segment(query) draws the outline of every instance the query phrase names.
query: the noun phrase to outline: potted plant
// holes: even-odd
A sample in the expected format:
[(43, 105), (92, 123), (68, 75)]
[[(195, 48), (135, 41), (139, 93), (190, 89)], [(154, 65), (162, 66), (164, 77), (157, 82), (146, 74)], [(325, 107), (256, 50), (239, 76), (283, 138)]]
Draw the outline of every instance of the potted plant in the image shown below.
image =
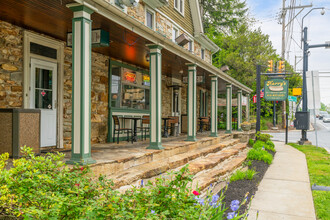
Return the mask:
[(244, 131), (249, 131), (251, 128), (251, 124), (247, 121), (243, 122), (241, 125), (241, 129)]
[(251, 129), (256, 129), (256, 119), (252, 119), (249, 121), (251, 125)]

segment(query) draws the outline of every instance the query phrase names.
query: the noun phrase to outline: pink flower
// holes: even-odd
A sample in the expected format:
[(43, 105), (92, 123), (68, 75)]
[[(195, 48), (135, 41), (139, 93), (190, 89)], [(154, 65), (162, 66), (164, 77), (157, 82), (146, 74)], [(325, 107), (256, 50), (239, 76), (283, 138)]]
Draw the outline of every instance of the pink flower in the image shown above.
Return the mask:
[(78, 187), (81, 185), (77, 183), (77, 184), (74, 185)]
[(84, 167), (81, 167), (80, 170), (83, 171), (84, 169)]
[(201, 194), (200, 193), (196, 191), (193, 191), (193, 194), (197, 196)]

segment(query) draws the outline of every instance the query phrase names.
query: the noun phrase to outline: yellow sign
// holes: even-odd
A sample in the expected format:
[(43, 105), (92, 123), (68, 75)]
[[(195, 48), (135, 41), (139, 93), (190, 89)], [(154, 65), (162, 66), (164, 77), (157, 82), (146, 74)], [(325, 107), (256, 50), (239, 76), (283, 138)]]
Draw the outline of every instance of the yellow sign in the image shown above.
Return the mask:
[(302, 88), (293, 88), (292, 93), (293, 96), (301, 96), (302, 94)]

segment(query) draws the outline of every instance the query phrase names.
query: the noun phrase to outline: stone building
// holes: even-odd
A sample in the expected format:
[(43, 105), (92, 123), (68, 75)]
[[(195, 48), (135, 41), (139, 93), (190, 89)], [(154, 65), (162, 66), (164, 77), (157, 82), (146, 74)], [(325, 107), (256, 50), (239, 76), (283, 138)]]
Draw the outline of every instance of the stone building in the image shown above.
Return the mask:
[[(220, 49), (204, 34), (198, 0), (43, 0), (31, 1), (12, 0), (0, 2), (0, 108), (24, 108), (41, 110), (41, 147), (72, 148), (72, 161), (91, 162), (91, 143), (112, 142), (113, 121), (112, 115), (140, 117), (144, 115), (150, 115), (150, 148), (162, 149), (161, 136), (162, 117), (179, 116), (179, 130), (187, 132), (188, 140), (192, 141), (196, 140), (197, 118), (201, 116), (211, 117), (211, 134), (217, 136), (217, 93), (227, 93), (227, 111), (231, 114), (231, 96), (233, 92), (238, 93), (238, 100), (242, 100), (242, 93), (249, 95), (251, 90), (212, 65), (212, 54)], [(231, 115), (227, 114), (227, 131), (231, 133)], [(241, 104), (238, 120), (241, 123)], [(131, 126), (132, 122), (126, 122), (125, 126)]]

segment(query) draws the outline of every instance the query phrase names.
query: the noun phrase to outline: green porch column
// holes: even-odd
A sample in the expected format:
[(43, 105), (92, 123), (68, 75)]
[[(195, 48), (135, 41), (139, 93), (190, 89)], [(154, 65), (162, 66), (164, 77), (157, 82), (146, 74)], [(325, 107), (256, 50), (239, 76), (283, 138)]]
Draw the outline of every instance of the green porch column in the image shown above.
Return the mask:
[(212, 137), (216, 137), (218, 136), (217, 131), (217, 127), (218, 109), (218, 77), (214, 76), (211, 79), (211, 132), (210, 136)]
[(74, 14), (72, 22), (72, 98), (72, 144), (71, 159), (66, 163), (71, 164), (75, 164), (77, 163), (83, 165), (94, 163), (97, 162), (91, 158), (91, 30), (92, 22), (90, 18), (91, 14), (95, 11), (90, 7), (83, 5), (74, 3), (67, 6), (72, 10)]
[(250, 120), (249, 116), (250, 118), (250, 111), (249, 113), (250, 109), (250, 94), (246, 94), (247, 101), (246, 106), (246, 120), (248, 121)]
[(241, 127), (242, 119), (242, 90), (238, 90), (237, 95), (237, 99), (238, 115), (238, 124), (237, 128), (238, 126), (238, 131), (242, 131)]
[(186, 141), (196, 141), (196, 123), (197, 119), (196, 112), (197, 105), (196, 104), (197, 100), (196, 99), (196, 64), (190, 63), (189, 63), (185, 65), (189, 66), (188, 67), (188, 97), (187, 95), (188, 101), (188, 107), (187, 111), (188, 117), (188, 136)]
[(150, 50), (150, 109), (150, 144), (146, 149), (156, 149), (158, 150), (163, 149), (161, 141), (161, 110), (162, 106), (161, 103), (162, 97), (161, 82), (162, 84), (161, 75), (161, 51), (162, 47), (154, 44), (150, 44), (146, 46), (148, 46)]
[(227, 84), (226, 87), (226, 129), (225, 133), (232, 133), (232, 86), (231, 84)]

